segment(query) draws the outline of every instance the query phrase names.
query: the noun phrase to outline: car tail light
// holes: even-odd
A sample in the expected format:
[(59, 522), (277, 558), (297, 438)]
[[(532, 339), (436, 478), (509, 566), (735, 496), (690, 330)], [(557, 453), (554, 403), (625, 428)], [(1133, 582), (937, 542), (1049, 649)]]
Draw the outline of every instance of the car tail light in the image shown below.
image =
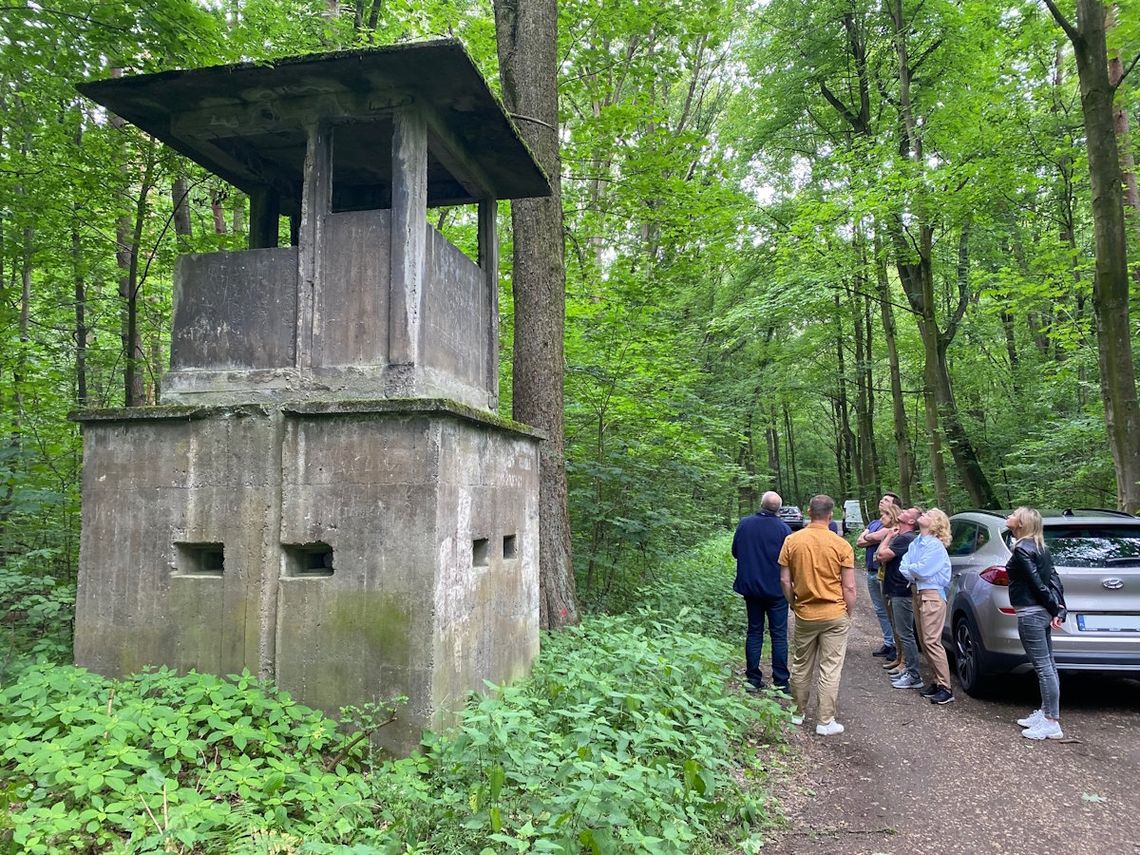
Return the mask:
[(996, 565), (987, 568), (979, 574), (981, 578), (995, 586), (1008, 587), (1010, 583), (1009, 577), (1005, 567), (1000, 565)]

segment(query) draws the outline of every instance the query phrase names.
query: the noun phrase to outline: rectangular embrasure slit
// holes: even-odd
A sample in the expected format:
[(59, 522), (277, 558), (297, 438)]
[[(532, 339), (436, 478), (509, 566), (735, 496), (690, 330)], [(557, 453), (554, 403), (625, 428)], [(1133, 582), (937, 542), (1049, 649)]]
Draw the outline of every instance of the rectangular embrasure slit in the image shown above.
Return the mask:
[(504, 560), (511, 560), (517, 558), (517, 538), (515, 534), (510, 534), (503, 537), (502, 547)]
[(326, 578), (334, 575), (334, 553), (332, 547), (322, 542), (303, 544), (283, 544), (284, 558), (284, 574), (286, 578)]
[(225, 565), (224, 546), (220, 543), (198, 543), (176, 542), (176, 575), (188, 577), (211, 578), (223, 578)]
[(482, 567), (489, 566), (489, 540), (485, 538), (473, 540), (472, 557), (472, 565), (475, 567)]

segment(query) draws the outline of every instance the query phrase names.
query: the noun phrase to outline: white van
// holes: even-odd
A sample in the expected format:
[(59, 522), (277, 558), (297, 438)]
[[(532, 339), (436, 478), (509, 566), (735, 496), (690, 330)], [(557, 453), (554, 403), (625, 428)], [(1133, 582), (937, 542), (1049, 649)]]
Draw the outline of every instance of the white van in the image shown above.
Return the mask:
[(850, 499), (843, 502), (844, 513), (843, 526), (843, 534), (851, 534), (861, 532), (865, 527), (860, 502), (856, 499)]

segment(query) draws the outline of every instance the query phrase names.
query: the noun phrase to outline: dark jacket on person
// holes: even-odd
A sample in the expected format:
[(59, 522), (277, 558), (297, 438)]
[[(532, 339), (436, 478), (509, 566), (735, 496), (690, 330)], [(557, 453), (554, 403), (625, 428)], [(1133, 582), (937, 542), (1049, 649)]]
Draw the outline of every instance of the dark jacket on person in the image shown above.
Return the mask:
[(771, 511), (762, 510), (741, 520), (733, 537), (732, 554), (738, 563), (734, 591), (746, 597), (760, 597), (775, 600), (784, 598), (780, 583), (780, 568), (777, 560), (785, 539), (791, 532), (790, 528)]
[(891, 597), (904, 597), (911, 596), (911, 586), (909, 580), (902, 576), (899, 569), (903, 557), (911, 545), (918, 537), (918, 532), (913, 530), (897, 533), (887, 546), (895, 556), (890, 561), (886, 562), (882, 588), (884, 596)]
[(1011, 606), (1015, 608), (1033, 606), (1044, 607), (1053, 617), (1062, 616), (1065, 610), (1063, 588), (1048, 549), (1038, 546), (1034, 540), (1028, 538), (1017, 541), (1007, 562), (1006, 569), (1009, 580), (1009, 597)]

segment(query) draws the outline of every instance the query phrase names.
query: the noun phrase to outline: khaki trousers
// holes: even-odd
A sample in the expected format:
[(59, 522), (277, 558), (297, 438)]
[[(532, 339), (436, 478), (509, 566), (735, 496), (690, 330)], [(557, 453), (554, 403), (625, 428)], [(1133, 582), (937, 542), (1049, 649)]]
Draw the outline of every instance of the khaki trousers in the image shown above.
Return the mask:
[(921, 645), (926, 661), (934, 676), (934, 682), (949, 689), (950, 685), (950, 678), (948, 662), (942, 640), (942, 632), (946, 614), (947, 604), (936, 590), (919, 590), (916, 595), (918, 609), (917, 611)]
[(790, 688), (796, 709), (801, 714), (805, 713), (812, 682), (816, 682), (817, 721), (821, 723), (835, 718), (839, 685), (846, 652), (850, 620), (846, 615), (837, 619), (817, 621), (796, 619), (792, 637), (792, 652), (790, 672)]

